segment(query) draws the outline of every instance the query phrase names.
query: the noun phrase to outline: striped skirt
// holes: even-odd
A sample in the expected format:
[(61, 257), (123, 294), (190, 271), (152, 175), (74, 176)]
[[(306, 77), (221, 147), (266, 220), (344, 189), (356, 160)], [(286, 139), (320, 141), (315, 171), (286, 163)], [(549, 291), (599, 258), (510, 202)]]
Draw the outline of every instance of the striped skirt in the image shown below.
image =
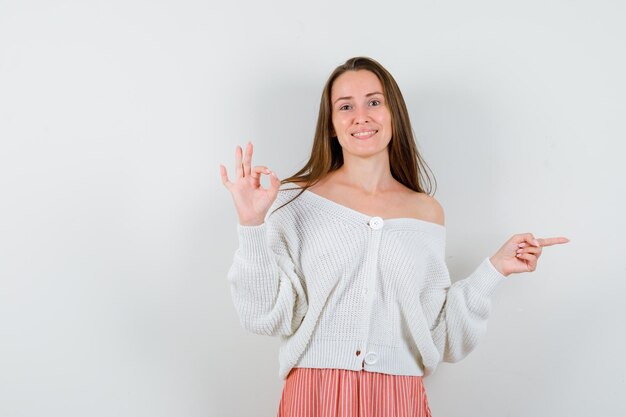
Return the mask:
[(336, 369), (293, 368), (287, 376), (283, 390), (277, 417), (431, 417), (424, 385), (420, 376), (410, 376), (390, 375), (372, 372)]

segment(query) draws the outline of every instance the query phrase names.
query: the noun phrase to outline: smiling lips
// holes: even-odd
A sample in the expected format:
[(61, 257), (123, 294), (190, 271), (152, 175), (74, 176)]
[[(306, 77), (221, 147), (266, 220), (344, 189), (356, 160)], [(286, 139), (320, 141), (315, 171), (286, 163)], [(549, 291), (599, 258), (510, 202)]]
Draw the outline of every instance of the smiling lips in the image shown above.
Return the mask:
[(369, 130), (365, 131), (355, 132), (351, 134), (354, 137), (358, 139), (367, 139), (371, 137), (379, 131), (376, 130)]

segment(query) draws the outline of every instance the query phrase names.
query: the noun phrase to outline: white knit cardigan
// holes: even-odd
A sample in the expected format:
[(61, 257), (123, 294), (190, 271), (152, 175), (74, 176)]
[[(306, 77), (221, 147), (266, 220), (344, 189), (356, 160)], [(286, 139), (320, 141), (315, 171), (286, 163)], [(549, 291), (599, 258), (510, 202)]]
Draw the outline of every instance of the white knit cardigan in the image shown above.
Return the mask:
[(440, 361), (455, 362), (469, 354), (485, 331), (494, 290), (505, 278), (486, 257), (472, 274), (452, 285), (445, 261), (445, 226), (413, 218), (382, 218), (361, 213), (307, 190), (295, 200), (272, 214), (272, 211), (299, 193), (302, 188), (284, 183), (263, 224), (256, 226), (237, 225), (239, 243), (228, 276), (234, 305), (244, 328), (258, 334), (280, 336), (282, 341), (279, 353), (279, 376), (284, 379), (293, 367), (332, 368), (369, 371), (398, 375), (430, 375)]

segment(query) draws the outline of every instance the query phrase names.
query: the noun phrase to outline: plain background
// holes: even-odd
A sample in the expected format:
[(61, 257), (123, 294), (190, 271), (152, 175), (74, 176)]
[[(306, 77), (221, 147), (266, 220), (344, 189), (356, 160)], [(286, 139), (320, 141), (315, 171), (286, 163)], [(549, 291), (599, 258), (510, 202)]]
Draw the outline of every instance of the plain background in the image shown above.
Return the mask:
[(256, 148), (253, 163), (267, 165), (285, 179), (308, 159), (323, 84), (333, 68), (354, 55), (377, 58), (395, 76), (407, 101), (419, 147), (439, 182), (435, 196), (446, 209), (447, 261), (453, 280), (462, 279), (514, 233), (570, 237), (571, 243), (545, 249), (536, 272), (513, 275), (496, 293), (487, 334), (472, 354), (458, 364), (442, 364), (425, 383), (434, 416), (624, 416), (625, 377), (625, 212), (624, 181), (626, 66), (624, 51), (626, 6), (620, 1), (377, 1), (243, 2), (116, 0), (106, 2), (1, 0), (0, 13), (0, 416), (150, 416), (274, 416), (280, 396), (276, 339), (248, 334), (241, 329), (232, 304), (226, 274), (238, 245), (233, 201), (219, 179), (219, 163), (225, 163), (233, 180), (235, 146), (252, 140)]

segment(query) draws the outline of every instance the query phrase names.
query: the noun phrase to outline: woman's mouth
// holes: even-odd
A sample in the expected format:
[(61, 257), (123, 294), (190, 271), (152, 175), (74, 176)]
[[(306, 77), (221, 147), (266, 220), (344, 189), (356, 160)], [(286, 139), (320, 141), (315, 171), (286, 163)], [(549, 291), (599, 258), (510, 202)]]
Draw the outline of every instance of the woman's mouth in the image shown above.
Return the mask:
[(375, 130), (367, 130), (369, 131), (364, 131), (352, 133), (351, 135), (356, 138), (359, 139), (367, 139), (371, 137), (377, 133), (379, 131)]

